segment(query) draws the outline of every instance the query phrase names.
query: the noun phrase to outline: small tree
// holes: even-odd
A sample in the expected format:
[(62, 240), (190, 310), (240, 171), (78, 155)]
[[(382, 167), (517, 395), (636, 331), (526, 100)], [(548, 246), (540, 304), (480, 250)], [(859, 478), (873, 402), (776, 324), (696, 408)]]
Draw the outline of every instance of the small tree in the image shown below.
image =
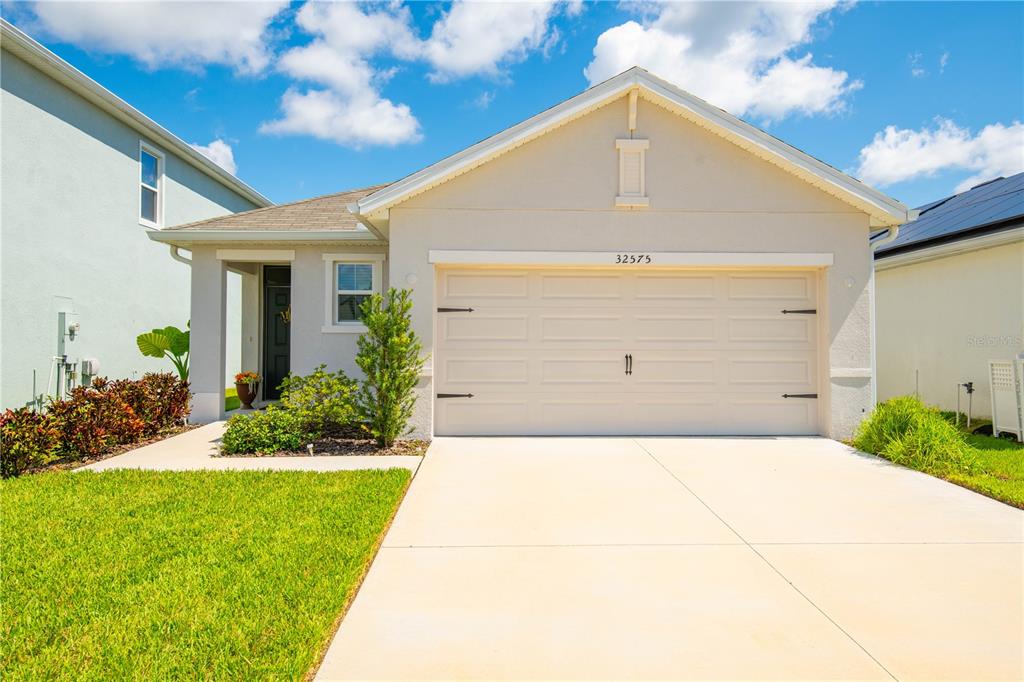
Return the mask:
[(144, 356), (158, 358), (167, 357), (174, 365), (182, 381), (188, 381), (189, 368), (190, 331), (187, 324), (187, 330), (183, 331), (173, 326), (169, 326), (162, 329), (154, 329), (150, 332), (144, 333), (137, 336), (137, 347)]
[(359, 337), (356, 362), (366, 376), (356, 397), (357, 410), (366, 428), (381, 447), (390, 447), (397, 437), (405, 434), (416, 400), (414, 390), (426, 359), (421, 357), (422, 345), (411, 327), (411, 311), (410, 290), (391, 288), (385, 295), (373, 294), (361, 304), (362, 321), (368, 330)]

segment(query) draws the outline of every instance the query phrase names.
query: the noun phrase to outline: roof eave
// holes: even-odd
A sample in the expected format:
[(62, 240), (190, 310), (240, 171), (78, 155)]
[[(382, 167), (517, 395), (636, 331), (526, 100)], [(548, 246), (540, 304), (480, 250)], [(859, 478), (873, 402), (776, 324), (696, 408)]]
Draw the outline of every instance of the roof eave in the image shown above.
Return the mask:
[(256, 205), (262, 207), (274, 205), (272, 201), (197, 151), (183, 140), (74, 67), (5, 19), (0, 19), (0, 33), (3, 39), (3, 48), (22, 58), (54, 79), (144, 135), (148, 135), (152, 141), (173, 150), (187, 162)]
[(676, 110), (686, 118), (778, 165), (808, 182), (867, 213), (876, 227), (898, 225), (912, 220), (910, 209), (900, 202), (870, 187), (718, 108), (641, 69), (634, 67), (567, 100), (533, 117), (361, 199), (355, 204), (353, 212), (370, 222), (385, 219), (387, 210), (403, 200), (470, 170), (509, 150), (544, 134), (550, 130), (609, 102), (638, 87)]
[(156, 242), (182, 246), (199, 243), (253, 242), (352, 242), (385, 243), (368, 230), (182, 230), (147, 230), (147, 237)]

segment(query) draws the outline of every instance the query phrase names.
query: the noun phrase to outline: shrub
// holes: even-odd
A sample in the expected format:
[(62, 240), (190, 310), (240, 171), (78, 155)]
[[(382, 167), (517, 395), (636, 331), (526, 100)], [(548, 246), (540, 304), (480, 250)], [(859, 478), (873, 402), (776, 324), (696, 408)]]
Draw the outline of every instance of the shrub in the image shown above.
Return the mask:
[(366, 428), (381, 447), (390, 447), (396, 438), (407, 433), (407, 425), (416, 401), (414, 390), (425, 361), (421, 356), (422, 346), (411, 326), (410, 311), (412, 307), (409, 290), (390, 289), (385, 296), (375, 294), (366, 299), (361, 306), (362, 320), (368, 330), (359, 337), (356, 362), (366, 376), (357, 395), (356, 408)]
[(133, 442), (143, 435), (147, 427), (118, 392), (108, 390), (109, 384), (102, 380), (98, 382), (99, 388), (75, 387), (67, 400), (52, 400), (48, 407), (48, 416), (61, 434), (61, 449), (85, 456), (96, 456), (118, 445)]
[(301, 418), (292, 411), (270, 405), (263, 411), (248, 415), (242, 414), (231, 417), (221, 441), (222, 451), (227, 454), (266, 453), (299, 449), (309, 440), (311, 435), (303, 427)]
[(171, 373), (146, 373), (141, 380), (120, 380), (109, 382), (104, 379), (94, 380), (93, 389), (112, 393), (125, 402), (141, 420), (144, 426), (142, 435), (151, 436), (160, 431), (182, 423), (188, 414), (190, 397), (188, 386), (188, 382), (180, 380)]
[(7, 478), (20, 475), (27, 469), (44, 465), (55, 459), (61, 433), (54, 427), (51, 419), (47, 415), (36, 413), (22, 408), (17, 410), (6, 410), (0, 417), (0, 476)]
[(350, 425), (355, 418), (355, 395), (358, 388), (358, 383), (349, 378), (340, 370), (334, 373), (326, 372), (326, 365), (320, 365), (311, 374), (304, 376), (290, 375), (282, 382), (280, 402), (282, 406), (296, 415), (302, 423), (307, 432), (319, 435), (334, 428)]
[(956, 472), (970, 471), (974, 466), (975, 452), (966, 441), (963, 433), (945, 419), (937, 409), (926, 406), (917, 398), (911, 395), (894, 398), (879, 405), (860, 426), (853, 442), (858, 449), (877, 454), (896, 463), (913, 468), (926, 470), (941, 475)]

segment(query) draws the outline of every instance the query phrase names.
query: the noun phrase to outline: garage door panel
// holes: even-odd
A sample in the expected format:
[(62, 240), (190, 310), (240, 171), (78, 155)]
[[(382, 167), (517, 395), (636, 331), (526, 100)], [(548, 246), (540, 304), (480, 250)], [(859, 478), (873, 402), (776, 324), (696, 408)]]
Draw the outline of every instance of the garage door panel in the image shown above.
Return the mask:
[(527, 298), (528, 292), (529, 273), (525, 271), (500, 273), (481, 271), (442, 271), (439, 292), (442, 297), (448, 299), (472, 299), (479, 301), (494, 299)]
[(815, 291), (813, 275), (808, 274), (786, 275), (761, 275), (739, 274), (728, 276), (728, 297), (735, 301), (748, 301), (752, 300), (765, 301), (796, 302), (802, 301), (807, 302), (813, 300)]
[(541, 315), (539, 319), (540, 323), (539, 342), (560, 342), (615, 341), (620, 342), (624, 340), (624, 316), (620, 314), (586, 315), (565, 313), (554, 315)]
[[(783, 394), (817, 393), (817, 316), (781, 313), (786, 309), (816, 309), (817, 275), (813, 272), (775, 271), (639, 271), (635, 269), (599, 271), (523, 269), (490, 271), (468, 268), (464, 270), (439, 270), (439, 307), (473, 307), (473, 312), (438, 312), (434, 384), (438, 393), (473, 394), (472, 398), (436, 399), (435, 430), (439, 435), (558, 434), (805, 434), (817, 432), (817, 400), (783, 398)], [(631, 374), (626, 373), (626, 355), (632, 357)]]
[(529, 317), (527, 313), (512, 313), (499, 315), (473, 312), (475, 313), (445, 313), (438, 324), (441, 344), (470, 344), (480, 342), (499, 342), (506, 345), (511, 342), (526, 342), (529, 337)]

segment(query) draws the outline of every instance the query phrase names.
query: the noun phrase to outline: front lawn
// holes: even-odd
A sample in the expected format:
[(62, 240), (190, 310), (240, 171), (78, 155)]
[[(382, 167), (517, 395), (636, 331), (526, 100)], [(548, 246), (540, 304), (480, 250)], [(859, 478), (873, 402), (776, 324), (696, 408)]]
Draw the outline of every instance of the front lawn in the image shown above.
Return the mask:
[(1024, 445), (1007, 439), (981, 435), (967, 435), (967, 441), (977, 453), (976, 468), (970, 472), (959, 472), (948, 475), (947, 479), (958, 484), (1011, 505), (1024, 509)]
[(241, 402), (237, 395), (237, 389), (233, 387), (225, 388), (225, 411), (228, 412), (241, 408)]
[(377, 548), (411, 477), (407, 470), (328, 472), (175, 472), (115, 471), (98, 474), (54, 472), (0, 482), (0, 678), (7, 680), (73, 679), (301, 679), (318, 661)]

